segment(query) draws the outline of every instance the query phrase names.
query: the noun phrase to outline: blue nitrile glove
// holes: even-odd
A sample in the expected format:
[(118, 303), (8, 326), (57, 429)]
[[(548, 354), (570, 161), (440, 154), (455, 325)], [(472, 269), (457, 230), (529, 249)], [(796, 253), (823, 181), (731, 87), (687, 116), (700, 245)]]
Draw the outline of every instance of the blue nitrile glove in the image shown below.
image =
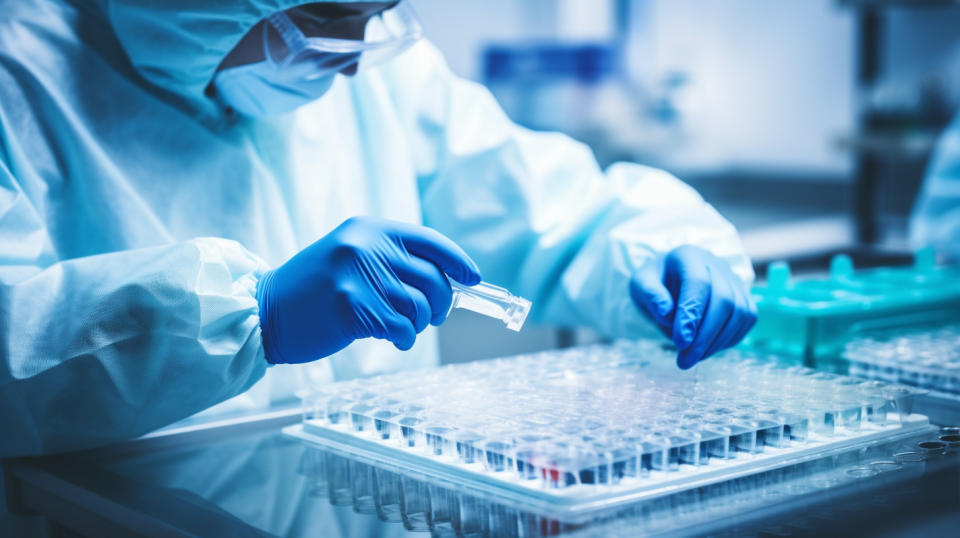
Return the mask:
[(654, 321), (665, 335), (673, 341), (679, 351), (677, 363), (680, 368), (686, 369), (714, 353), (738, 343), (756, 322), (756, 308), (745, 283), (733, 273), (729, 265), (706, 250), (692, 246), (681, 246), (671, 251), (662, 259), (651, 260), (642, 266), (631, 281), (630, 290), (634, 303)]
[(444, 321), (452, 300), (452, 290), (445, 274), (464, 285), (476, 285), (481, 279), (478, 268), (463, 250), (447, 237), (429, 228), (374, 218), (356, 217), (347, 220), (334, 230), (261, 278), (257, 292), (263, 341), (266, 358), (270, 363), (303, 363), (333, 354), (357, 339), (372, 337), (391, 341), (398, 349), (407, 350), (413, 346), (416, 336), (430, 323), (438, 325)]

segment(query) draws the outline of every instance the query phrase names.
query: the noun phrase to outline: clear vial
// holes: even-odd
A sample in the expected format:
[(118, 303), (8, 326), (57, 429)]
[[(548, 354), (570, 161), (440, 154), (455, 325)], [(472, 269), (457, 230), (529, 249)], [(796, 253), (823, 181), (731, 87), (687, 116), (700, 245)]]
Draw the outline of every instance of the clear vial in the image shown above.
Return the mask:
[(453, 293), (451, 308), (462, 308), (503, 321), (508, 329), (518, 332), (523, 325), (531, 307), (531, 302), (524, 298), (512, 295), (509, 291), (503, 288), (483, 282), (475, 286), (469, 287), (450, 280)]

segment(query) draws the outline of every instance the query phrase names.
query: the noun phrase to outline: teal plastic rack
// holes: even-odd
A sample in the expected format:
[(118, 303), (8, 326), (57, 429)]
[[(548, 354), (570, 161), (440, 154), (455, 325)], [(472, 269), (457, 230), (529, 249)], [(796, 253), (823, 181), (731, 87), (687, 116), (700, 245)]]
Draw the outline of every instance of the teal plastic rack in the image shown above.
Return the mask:
[(755, 286), (753, 292), (759, 315), (757, 324), (745, 340), (744, 346), (754, 350), (786, 355), (807, 366), (842, 371), (844, 363), (838, 359), (847, 341), (859, 332), (878, 326), (893, 327), (900, 325), (934, 324), (960, 319), (960, 267), (937, 266), (933, 249), (924, 249), (917, 253), (913, 266), (855, 270), (851, 259), (844, 255), (834, 257), (827, 276), (798, 279), (791, 276), (789, 264), (778, 262), (769, 265), (766, 284)]

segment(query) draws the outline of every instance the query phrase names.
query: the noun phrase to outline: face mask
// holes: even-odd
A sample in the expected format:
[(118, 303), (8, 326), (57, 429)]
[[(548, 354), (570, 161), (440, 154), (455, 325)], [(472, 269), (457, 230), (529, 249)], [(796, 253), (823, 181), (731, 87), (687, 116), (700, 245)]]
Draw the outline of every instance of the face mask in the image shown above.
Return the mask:
[(221, 101), (241, 114), (252, 117), (269, 117), (282, 115), (321, 97), (333, 84), (335, 73), (308, 79), (295, 79), (268, 62), (257, 63), (225, 69), (217, 75), (214, 84)]
[(421, 36), (421, 28), (408, 2), (404, 0), (389, 9), (377, 13), (323, 18), (304, 8), (296, 8), (272, 14), (261, 26), (264, 61), (226, 68), (216, 74), (213, 84), (219, 97), (224, 103), (244, 115), (261, 117), (281, 115), (319, 98), (329, 89), (338, 73), (353, 75), (358, 70), (388, 60), (412, 45)]

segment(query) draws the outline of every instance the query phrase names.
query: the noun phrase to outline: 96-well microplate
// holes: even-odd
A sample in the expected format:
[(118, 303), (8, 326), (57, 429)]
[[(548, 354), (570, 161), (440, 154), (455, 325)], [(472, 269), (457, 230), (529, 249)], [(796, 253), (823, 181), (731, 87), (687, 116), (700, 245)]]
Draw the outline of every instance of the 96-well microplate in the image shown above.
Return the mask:
[(925, 417), (910, 414), (911, 400), (920, 390), (900, 385), (858, 379), (796, 367), (785, 367), (730, 352), (697, 365), (695, 372), (680, 372), (675, 365), (675, 353), (652, 340), (540, 353), (334, 383), (303, 394), (304, 421), (286, 430), (289, 434), (374, 462), (385, 462), (414, 474), (436, 478), (488, 495), (522, 508), (563, 513), (582, 512), (672, 493), (834, 454), (920, 431), (929, 426)]

